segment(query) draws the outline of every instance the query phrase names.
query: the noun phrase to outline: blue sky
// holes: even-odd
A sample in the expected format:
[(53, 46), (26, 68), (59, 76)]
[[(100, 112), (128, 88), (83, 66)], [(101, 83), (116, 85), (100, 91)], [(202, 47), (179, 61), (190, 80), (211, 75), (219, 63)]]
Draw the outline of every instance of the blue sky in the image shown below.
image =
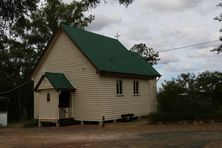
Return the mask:
[[(119, 40), (128, 48), (129, 48), (138, 43), (146, 43), (148, 47), (152, 47), (157, 51), (194, 44), (215, 40), (216, 40), (220, 37), (219, 30), (222, 24), (212, 19), (222, 12), (222, 8), (215, 6), (221, 1), (217, 0), (210, 1), (208, 0), (136, 0), (127, 8), (119, 4), (113, 0), (108, 0), (107, 3), (103, 3), (86, 13), (95, 15), (95, 20), (89, 26), (87, 30), (111, 37), (115, 37), (116, 33), (120, 34)], [(181, 73), (188, 72), (196, 73), (208, 70), (213, 71), (217, 70), (222, 72), (222, 54), (217, 55), (216, 53), (208, 52), (212, 49), (218, 46), (219, 42), (210, 44), (168, 52), (159, 53), (161, 59), (155, 67), (162, 75), (161, 79), (158, 82), (158, 87), (164, 80), (168, 80)], [(67, 2), (71, 0), (66, 0)]]

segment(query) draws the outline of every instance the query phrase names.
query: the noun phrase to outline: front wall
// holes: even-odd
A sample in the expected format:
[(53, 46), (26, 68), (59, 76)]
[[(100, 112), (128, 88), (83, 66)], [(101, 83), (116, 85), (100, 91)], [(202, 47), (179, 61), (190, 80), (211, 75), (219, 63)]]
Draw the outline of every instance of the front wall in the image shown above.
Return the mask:
[[(59, 97), (58, 99), (59, 94), (58, 92), (52, 89), (50, 90), (42, 90), (38, 92), (39, 96), (39, 119), (58, 119), (58, 111)], [(47, 93), (51, 94), (50, 95), (50, 102), (47, 102)]]
[(53, 89), (53, 87), (49, 81), (45, 76), (41, 83), (39, 87), (38, 88), (39, 90), (46, 89)]
[[(98, 97), (100, 92), (99, 76), (96, 73), (95, 69), (77, 48), (72, 42), (65, 34), (64, 32), (61, 32), (55, 43), (41, 66), (41, 68), (37, 70), (37, 72), (34, 76), (35, 86), (44, 72), (55, 72), (64, 73), (68, 79), (76, 89), (73, 95), (73, 101), (72, 99), (73, 106), (73, 110), (72, 112), (75, 119), (80, 120), (86, 120), (93, 121), (98, 120), (101, 118), (99, 109), (98, 104), (100, 98)], [(38, 97), (35, 93), (35, 117), (38, 118)]]

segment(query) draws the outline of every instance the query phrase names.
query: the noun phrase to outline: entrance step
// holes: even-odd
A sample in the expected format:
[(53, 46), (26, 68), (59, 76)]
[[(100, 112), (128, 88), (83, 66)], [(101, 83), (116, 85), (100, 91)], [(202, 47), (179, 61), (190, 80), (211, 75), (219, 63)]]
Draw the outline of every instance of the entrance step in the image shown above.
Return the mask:
[(60, 119), (58, 120), (59, 126), (65, 126), (77, 124), (81, 123), (80, 122), (73, 119), (75, 118), (63, 118), (65, 119)]

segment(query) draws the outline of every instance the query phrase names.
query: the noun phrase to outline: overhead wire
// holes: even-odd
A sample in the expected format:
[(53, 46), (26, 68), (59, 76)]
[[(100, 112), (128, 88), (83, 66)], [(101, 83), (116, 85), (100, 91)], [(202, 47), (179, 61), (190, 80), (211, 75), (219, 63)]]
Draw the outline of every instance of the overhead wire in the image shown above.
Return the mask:
[(212, 43), (220, 41), (221, 40), (214, 40), (212, 41), (204, 42), (196, 44), (188, 45), (180, 47), (166, 49), (157, 51), (158, 52), (166, 52), (170, 51), (183, 49), (192, 47), (199, 46)]
[(8, 90), (9, 91), (0, 92), (0, 95), (2, 95), (10, 92), (15, 90), (20, 87), (32, 81), (27, 81), (19, 85), (12, 89)]
[[(199, 46), (212, 43), (220, 41), (221, 40), (214, 40), (212, 41), (204, 42), (196, 44), (188, 45), (180, 47), (166, 49), (157, 51), (158, 52), (166, 52), (170, 51), (183, 49), (192, 47)], [(31, 81), (27, 81), (19, 85), (14, 88), (4, 92), (0, 92), (0, 95), (5, 94), (17, 89), (18, 88), (30, 82)]]

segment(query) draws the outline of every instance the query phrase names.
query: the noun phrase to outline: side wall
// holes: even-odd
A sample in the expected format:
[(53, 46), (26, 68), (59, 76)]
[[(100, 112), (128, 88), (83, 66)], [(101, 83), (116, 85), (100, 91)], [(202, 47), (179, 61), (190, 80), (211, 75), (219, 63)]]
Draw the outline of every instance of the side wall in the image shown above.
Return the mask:
[[(107, 121), (108, 120), (117, 119), (121, 118), (121, 114), (127, 114), (132, 113), (136, 116), (141, 116), (146, 115), (156, 110), (157, 101), (156, 100), (156, 81), (155, 79), (151, 80), (147, 80), (126, 78), (121, 78), (101, 77), (102, 87), (101, 108), (101, 112)], [(123, 96), (117, 96), (116, 93), (116, 80), (122, 80), (123, 90)], [(134, 95), (133, 92), (133, 81), (138, 81), (139, 83), (139, 95)]]

